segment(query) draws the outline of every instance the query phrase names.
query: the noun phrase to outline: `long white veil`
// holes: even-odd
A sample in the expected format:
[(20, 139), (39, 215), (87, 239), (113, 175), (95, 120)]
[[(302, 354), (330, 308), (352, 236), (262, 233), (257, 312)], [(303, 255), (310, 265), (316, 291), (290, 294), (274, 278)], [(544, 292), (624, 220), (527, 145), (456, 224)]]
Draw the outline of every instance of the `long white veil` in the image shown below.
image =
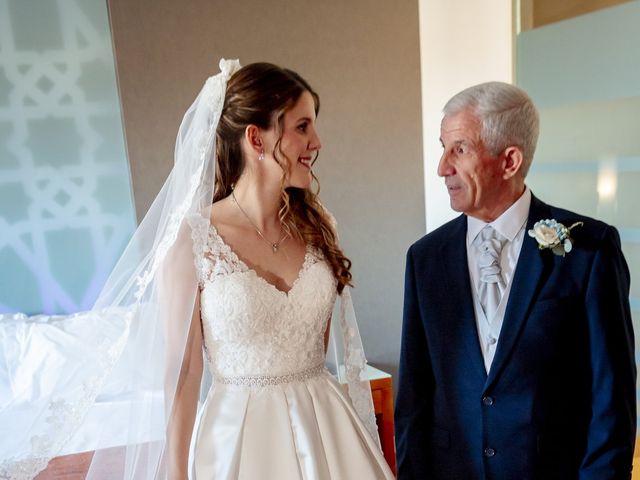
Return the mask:
[[(29, 379), (21, 376), (20, 367), (25, 358), (13, 357), (6, 351), (1, 379), (7, 384), (0, 398), (0, 479), (30, 479), (46, 467), (50, 459), (70, 451), (72, 445), (83, 451), (95, 450), (87, 478), (139, 479), (166, 478), (166, 448), (167, 426), (171, 413), (198, 287), (190, 228), (185, 220), (192, 214), (208, 218), (213, 195), (216, 129), (224, 103), (227, 80), (241, 67), (237, 60), (220, 60), (220, 73), (209, 78), (184, 117), (177, 136), (174, 168), (119, 260), (92, 310), (65, 317), (27, 317), (15, 315), (0, 319), (0, 340), (3, 346), (20, 337), (22, 325), (33, 321), (53, 335), (65, 336), (67, 348), (61, 357), (43, 355), (39, 365), (47, 382), (46, 391), (34, 392)], [(327, 361), (340, 379), (349, 385), (349, 393), (355, 409), (377, 442), (377, 434), (369, 386), (360, 378), (366, 363), (347, 287), (340, 297), (332, 323), (331, 353)], [(5, 431), (6, 425), (20, 425), (19, 431)], [(203, 387), (208, 384), (205, 373)]]

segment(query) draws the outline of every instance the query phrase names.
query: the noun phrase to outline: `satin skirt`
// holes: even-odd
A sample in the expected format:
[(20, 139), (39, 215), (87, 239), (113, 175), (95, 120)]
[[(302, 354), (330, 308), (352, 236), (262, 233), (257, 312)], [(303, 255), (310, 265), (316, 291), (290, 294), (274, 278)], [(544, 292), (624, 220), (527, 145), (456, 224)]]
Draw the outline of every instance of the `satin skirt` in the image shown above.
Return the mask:
[(358, 417), (345, 393), (333, 376), (324, 371), (315, 377), (305, 380), (261, 387), (218, 384), (213, 386), (199, 415), (194, 447), (192, 453), (192, 478), (198, 480), (298, 480), (329, 480), (340, 479), (369, 480), (394, 478), (380, 450)]

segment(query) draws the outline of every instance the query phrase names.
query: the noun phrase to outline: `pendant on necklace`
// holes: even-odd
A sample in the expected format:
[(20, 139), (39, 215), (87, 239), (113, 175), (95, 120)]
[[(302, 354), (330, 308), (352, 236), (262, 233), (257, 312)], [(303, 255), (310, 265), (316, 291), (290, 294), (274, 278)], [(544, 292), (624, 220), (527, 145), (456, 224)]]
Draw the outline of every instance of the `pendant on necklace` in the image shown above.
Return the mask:
[(273, 253), (276, 254), (278, 252), (279, 248), (279, 244), (278, 243), (274, 243), (270, 246), (272, 246)]

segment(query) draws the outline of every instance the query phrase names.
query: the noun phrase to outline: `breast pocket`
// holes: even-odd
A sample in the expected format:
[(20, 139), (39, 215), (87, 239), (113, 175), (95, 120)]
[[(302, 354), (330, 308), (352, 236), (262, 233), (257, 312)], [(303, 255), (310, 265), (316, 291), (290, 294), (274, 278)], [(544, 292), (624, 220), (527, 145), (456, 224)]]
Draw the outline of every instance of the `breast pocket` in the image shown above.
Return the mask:
[(576, 374), (570, 372), (584, 362), (584, 354), (588, 346), (588, 329), (583, 300), (579, 297), (569, 297), (547, 298), (534, 303), (518, 341), (511, 364), (519, 367), (513, 371), (515, 382), (528, 378), (532, 385), (551, 385), (561, 387), (552, 381), (567, 375), (570, 380), (576, 380)]
[(547, 298), (536, 302), (529, 313), (528, 326), (537, 329), (542, 336), (547, 338), (551, 335), (558, 334), (562, 337), (566, 333), (579, 327), (585, 317), (584, 312), (584, 303), (582, 299), (578, 297), (573, 296), (569, 297)]
[(558, 312), (561, 313), (575, 312), (583, 309), (583, 301), (581, 297), (575, 296), (563, 296), (565, 297), (540, 298), (533, 306), (531, 313), (533, 314)]

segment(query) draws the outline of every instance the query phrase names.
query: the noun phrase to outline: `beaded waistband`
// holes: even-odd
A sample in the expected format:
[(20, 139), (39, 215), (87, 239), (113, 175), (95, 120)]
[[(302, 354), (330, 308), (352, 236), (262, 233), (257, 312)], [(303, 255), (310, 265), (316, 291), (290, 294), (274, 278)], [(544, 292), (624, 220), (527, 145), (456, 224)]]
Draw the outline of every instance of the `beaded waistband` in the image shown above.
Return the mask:
[(230, 377), (214, 376), (214, 383), (229, 385), (260, 387), (271, 386), (294, 382), (304, 381), (319, 375), (326, 369), (324, 363), (302, 371), (287, 374), (270, 376), (270, 375), (231, 376)]

